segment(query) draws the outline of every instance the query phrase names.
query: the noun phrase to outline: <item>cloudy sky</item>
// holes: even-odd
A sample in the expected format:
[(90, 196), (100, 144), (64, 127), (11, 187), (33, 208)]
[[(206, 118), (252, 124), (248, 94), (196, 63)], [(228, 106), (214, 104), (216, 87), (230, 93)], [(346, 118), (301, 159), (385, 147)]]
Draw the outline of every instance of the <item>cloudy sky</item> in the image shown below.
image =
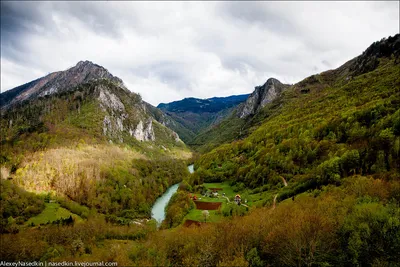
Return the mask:
[(364, 51), (371, 43), (399, 32), (399, 2), (275, 2), (107, 2), (7, 2), (1, 1), (1, 92), (7, 90), (52, 72), (69, 68), (81, 60), (89, 60), (106, 68), (113, 74), (121, 78), (130, 90), (141, 94), (144, 100), (154, 105), (190, 97), (208, 98), (215, 96), (225, 96), (252, 92), (255, 86), (262, 84), (271, 76), (287, 83), (295, 83), (310, 75), (329, 69), (335, 68)]

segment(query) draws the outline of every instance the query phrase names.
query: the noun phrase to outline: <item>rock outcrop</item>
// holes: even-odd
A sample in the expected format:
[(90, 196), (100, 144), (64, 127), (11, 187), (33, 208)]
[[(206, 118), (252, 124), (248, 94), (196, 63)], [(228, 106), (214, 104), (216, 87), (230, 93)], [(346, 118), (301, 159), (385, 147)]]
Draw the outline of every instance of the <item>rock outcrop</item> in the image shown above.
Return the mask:
[(130, 134), (140, 141), (155, 141), (155, 136), (153, 127), (153, 123), (151, 118), (149, 118), (147, 122), (147, 126), (146, 124), (145, 127), (142, 121), (139, 121), (139, 122), (135, 130), (134, 131), (130, 130)]
[(105, 86), (98, 86), (97, 88), (99, 91), (99, 98), (100, 104), (103, 110), (107, 108), (114, 112), (124, 112), (125, 110), (125, 106), (117, 96), (109, 91)]
[[(103, 134), (111, 138), (117, 139), (121, 142), (123, 142), (123, 132), (126, 131), (133, 137), (139, 141), (155, 141), (156, 139), (153, 126), (153, 120), (151, 116), (147, 116), (145, 106), (143, 103), (136, 106), (135, 116), (131, 114), (131, 117), (129, 114), (120, 98), (106, 87), (101, 85), (100, 85), (95, 88), (98, 92), (98, 98), (102, 111), (106, 113), (103, 122)], [(132, 121), (139, 120), (136, 126), (133, 126)]]
[(283, 84), (278, 80), (274, 78), (269, 78), (264, 85), (255, 87), (254, 92), (250, 95), (246, 101), (239, 109), (238, 114), (240, 118), (245, 118), (251, 115), (255, 114), (262, 108), (272, 101), (278, 96), (286, 89), (290, 86), (289, 85)]

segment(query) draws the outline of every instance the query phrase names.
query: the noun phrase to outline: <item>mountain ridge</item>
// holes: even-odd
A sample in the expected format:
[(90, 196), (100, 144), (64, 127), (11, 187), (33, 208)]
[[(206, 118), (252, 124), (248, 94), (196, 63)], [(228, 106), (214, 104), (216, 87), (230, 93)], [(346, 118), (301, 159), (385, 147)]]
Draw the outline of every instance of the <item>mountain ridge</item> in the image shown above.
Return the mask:
[(185, 143), (190, 144), (191, 142), (198, 134), (219, 122), (231, 113), (233, 109), (248, 98), (249, 94), (245, 94), (241, 95), (234, 95), (226, 97), (214, 97), (206, 99), (201, 99), (192, 97), (168, 103), (160, 103), (158, 106), (170, 119), (167, 125), (172, 129), (178, 133), (185, 142)]
[[(189, 111), (195, 111), (194, 108), (203, 109), (214, 112), (217, 112), (221, 110), (234, 105), (237, 103), (241, 102), (246, 99), (251, 94), (243, 94), (239, 95), (232, 95), (224, 97), (214, 97), (202, 99), (201, 98), (189, 97), (179, 100), (167, 103), (160, 103), (157, 107), (163, 110), (173, 111), (175, 112), (180, 111), (178, 112)], [(203, 106), (206, 105), (211, 105), (220, 103), (221, 105), (216, 106), (210, 110)], [(186, 103), (193, 104), (190, 106), (184, 106), (180, 104)]]
[[(13, 132), (17, 135), (16, 127), (26, 127), (35, 129), (37, 125), (54, 120), (47, 117), (53, 112), (59, 112), (61, 106), (64, 110), (61, 119), (49, 124), (56, 125), (62, 123), (64, 119), (70, 116), (80, 118), (81, 122), (77, 121), (76, 125), (79, 131), (90, 131), (100, 138), (106, 137), (111, 142), (123, 143), (133, 138), (140, 142), (145, 141), (155, 142), (165, 148), (169, 144), (180, 147), (184, 146), (176, 133), (156, 119), (165, 118), (165, 115), (155, 116), (157, 109), (141, 99), (140, 95), (128, 90), (121, 79), (109, 73), (107, 69), (89, 61), (79, 61), (76, 65), (64, 71), (55, 72), (0, 94), (1, 104), (2, 125), (12, 130), (3, 129), (2, 134), (2, 141)], [(165, 140), (165, 145), (157, 139)], [(85, 109), (86, 115), (80, 112)], [(53, 126), (47, 124), (47, 128)], [(92, 121), (87, 120), (90, 116)], [(84, 121), (89, 125), (84, 125)]]
[(87, 61), (80, 61), (74, 66), (64, 71), (59, 71), (53, 72), (45, 76), (6, 91), (0, 94), (0, 105), (2, 109), (6, 109), (13, 105), (17, 104), (36, 97), (41, 97), (66, 90), (70, 90), (80, 84), (101, 79), (108, 79), (122, 88), (127, 89), (121, 79), (113, 75), (105, 68), (90, 61), (86, 60)]
[[(244, 138), (259, 126), (266, 118), (278, 115), (280, 108), (283, 103), (283, 98), (295, 98), (304, 95), (315, 93), (320, 93), (325, 89), (335, 86), (343, 86), (351, 81), (356, 77), (368, 72), (370, 72), (377, 68), (380, 60), (386, 60), (392, 58), (397, 65), (400, 61), (400, 34), (386, 38), (383, 38), (379, 41), (374, 42), (361, 54), (349, 60), (337, 68), (309, 76), (297, 83), (287, 87), (271, 101), (263, 107), (257, 109), (256, 105), (250, 106), (248, 110), (253, 111), (254, 107), (258, 112), (249, 112), (247, 117), (241, 118), (244, 104), (239, 105), (238, 109), (233, 112), (218, 124), (198, 135), (193, 141), (192, 147), (196, 150), (204, 152), (209, 151), (221, 144), (227, 143)], [(257, 86), (252, 94), (257, 94)], [(257, 104), (257, 101), (252, 102)]]

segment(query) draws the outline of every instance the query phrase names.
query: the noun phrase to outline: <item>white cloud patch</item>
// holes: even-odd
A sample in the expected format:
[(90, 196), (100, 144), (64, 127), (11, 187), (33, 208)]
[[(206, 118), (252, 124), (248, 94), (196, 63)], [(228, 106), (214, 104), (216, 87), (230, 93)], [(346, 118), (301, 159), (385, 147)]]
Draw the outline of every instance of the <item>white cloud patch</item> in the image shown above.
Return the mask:
[(143, 99), (154, 105), (189, 97), (207, 98), (252, 92), (254, 86), (262, 84), (271, 76), (287, 83), (294, 83), (314, 73), (337, 67), (359, 54), (375, 41), (399, 32), (399, 2), (205, 2), (1, 2), (1, 92), (55, 71), (67, 69), (81, 60), (89, 60), (106, 68), (113, 74), (123, 79), (129, 89), (142, 95)]

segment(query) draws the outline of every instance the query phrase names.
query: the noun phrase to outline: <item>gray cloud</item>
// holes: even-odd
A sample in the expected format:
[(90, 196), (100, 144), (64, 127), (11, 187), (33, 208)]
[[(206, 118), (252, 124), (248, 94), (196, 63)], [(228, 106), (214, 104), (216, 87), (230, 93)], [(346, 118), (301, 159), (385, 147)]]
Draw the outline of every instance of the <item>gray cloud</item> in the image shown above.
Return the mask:
[(295, 24), (286, 17), (279, 13), (278, 9), (281, 4), (279, 2), (247, 1), (245, 2), (236, 1), (232, 2), (221, 2), (218, 10), (222, 16), (226, 16), (230, 17), (229, 20), (236, 21), (243, 21), (249, 24), (260, 23), (262, 26), (267, 28), (271, 31), (279, 33), (280, 35), (297, 34), (298, 30)]
[(1, 92), (55, 71), (63, 70), (74, 65), (80, 60), (90, 60), (105, 67), (113, 74), (122, 78), (130, 90), (141, 93), (144, 99), (154, 105), (187, 97), (208, 97), (250, 93), (256, 85), (263, 84), (271, 75), (287, 83), (293, 83), (317, 72), (337, 67), (359, 54), (375, 41), (399, 32), (398, 2), (229, 2), (114, 2), (110, 1), (94, 2), (9, 2), (1, 1)]
[(1, 5), (1, 23), (2, 37), (6, 37), (6, 40), (13, 35), (10, 33), (20, 34), (26, 31), (30, 31), (34, 32), (39, 33), (37, 26), (42, 26), (49, 23), (49, 16), (46, 16), (45, 9), (39, 8), (42, 6), (32, 2), (12, 2), (2, 1), (0, 5)]
[(42, 35), (40, 29), (44, 29), (43, 26), (49, 23), (46, 14), (34, 2), (28, 2), (24, 3), (18, 2), (9, 2), (1, 1), (1, 41), (2, 57), (11, 57), (11, 58), (19, 61), (23, 59), (19, 51), (23, 51), (24, 45), (19, 38), (28, 33)]
[[(99, 34), (103, 34), (112, 38), (120, 38), (122, 35), (121, 29), (120, 27), (123, 21), (123, 18), (127, 15), (129, 15), (129, 20), (134, 22), (135, 14), (125, 14), (124, 9), (112, 8), (109, 7), (110, 3), (99, 1), (96, 3), (83, 1), (72, 4), (68, 2), (54, 2), (55, 9), (60, 10), (64, 13), (66, 13), (76, 19), (81, 21), (85, 24), (95, 32)], [(111, 3), (113, 6), (115, 3)]]
[(144, 78), (154, 77), (159, 77), (160, 81), (166, 84), (173, 85), (177, 91), (187, 90), (191, 89), (191, 85), (185, 76), (185, 69), (190, 67), (181, 62), (167, 61), (157, 62), (157, 63), (141, 67), (131, 69), (132, 74), (140, 76)]

